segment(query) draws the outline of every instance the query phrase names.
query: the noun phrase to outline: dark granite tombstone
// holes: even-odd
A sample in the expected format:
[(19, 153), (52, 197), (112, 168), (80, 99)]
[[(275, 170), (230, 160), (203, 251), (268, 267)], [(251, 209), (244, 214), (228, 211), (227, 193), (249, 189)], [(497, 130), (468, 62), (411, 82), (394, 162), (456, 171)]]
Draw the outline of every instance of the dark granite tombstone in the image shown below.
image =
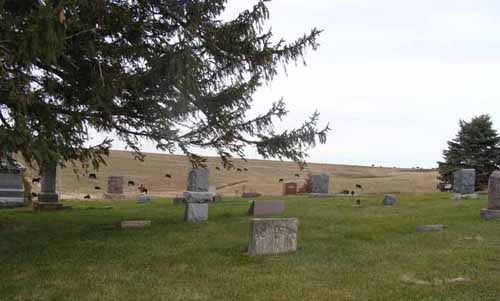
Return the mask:
[(16, 162), (9, 162), (1, 160), (0, 163), (0, 208), (9, 208), (25, 206), (24, 186), (23, 181), (23, 176), (24, 168)]
[(38, 201), (33, 202), (33, 206), (34, 210), (41, 211), (48, 211), (64, 209), (68, 209), (71, 207), (64, 207), (62, 203), (59, 200), (59, 195), (56, 190), (57, 168), (57, 163), (46, 164), (48, 165), (41, 169), (41, 190), (38, 196)]
[(124, 190), (124, 177), (122, 176), (109, 176), (108, 179), (107, 191), (104, 195), (105, 200), (106, 199), (113, 200), (118, 200), (125, 199)]
[(325, 173), (323, 173), (319, 174), (311, 175), (311, 184), (312, 184), (310, 197), (329, 197), (329, 175)]
[(453, 191), (455, 194), (459, 194), (463, 195), (472, 194), (475, 192), (475, 169), (461, 169), (453, 172)]
[(292, 252), (297, 249), (298, 221), (296, 218), (254, 218), (250, 220), (250, 234), (248, 248), (248, 252), (251, 256)]
[(283, 195), (296, 195), (297, 193), (297, 183), (293, 182), (288, 182), (283, 184)]
[(206, 168), (193, 168), (189, 170), (188, 175), (188, 180), (187, 191), (200, 192), (205, 192), (209, 191), (209, 170)]
[(488, 207), (485, 209), (481, 209), (480, 217), (485, 220), (496, 219), (500, 219), (500, 171), (495, 171), (489, 176), (488, 191)]
[(392, 195), (389, 194), (384, 196), (383, 204), (386, 206), (391, 206), (395, 204), (396, 202), (396, 197), (393, 195)]
[(283, 214), (285, 209), (285, 202), (282, 200), (261, 200), (257, 201), (252, 201), (250, 207), (248, 211), (248, 214), (253, 216), (257, 216), (276, 215)]

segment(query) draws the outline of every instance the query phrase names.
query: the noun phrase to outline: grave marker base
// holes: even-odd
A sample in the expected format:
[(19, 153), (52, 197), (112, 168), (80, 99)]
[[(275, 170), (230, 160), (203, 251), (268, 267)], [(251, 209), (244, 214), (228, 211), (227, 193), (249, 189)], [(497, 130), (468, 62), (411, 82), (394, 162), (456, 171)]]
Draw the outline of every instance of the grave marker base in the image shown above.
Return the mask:
[(480, 218), (483, 220), (495, 220), (500, 219), (500, 210), (495, 210), (483, 208), (483, 209), (480, 210)]

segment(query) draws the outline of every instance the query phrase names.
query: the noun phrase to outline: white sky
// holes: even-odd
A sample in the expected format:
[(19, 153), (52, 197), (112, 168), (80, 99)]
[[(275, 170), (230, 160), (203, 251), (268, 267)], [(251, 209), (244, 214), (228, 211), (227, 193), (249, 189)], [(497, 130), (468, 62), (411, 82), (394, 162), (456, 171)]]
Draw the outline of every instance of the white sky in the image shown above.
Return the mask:
[[(457, 131), (459, 118), (468, 119), (475, 115), (487, 113), (493, 117), (496, 127), (500, 126), (500, 83), (500, 0), (275, 0), (267, 4), (271, 15), (268, 23), (277, 38), (281, 37), (290, 40), (300, 36), (314, 27), (325, 30), (319, 40), (321, 45), (317, 52), (309, 51), (306, 55), (307, 66), (289, 67), (287, 75), (280, 75), (270, 86), (262, 88), (255, 96), (254, 110), (264, 112), (272, 102), (283, 97), (291, 114), (279, 128), (297, 126), (317, 109), (321, 114), (321, 124), (330, 123), (332, 129), (326, 145), (321, 145), (311, 151), (309, 161), (314, 162), (410, 167), (414, 166), (433, 167), (442, 156), (442, 150)], [(253, 6), (255, 0), (229, 0), (228, 17)], [(144, 151), (154, 151), (154, 147), (144, 144)], [(250, 158), (258, 158), (252, 150), (247, 153)], [(117, 143), (114, 148), (122, 148)]]

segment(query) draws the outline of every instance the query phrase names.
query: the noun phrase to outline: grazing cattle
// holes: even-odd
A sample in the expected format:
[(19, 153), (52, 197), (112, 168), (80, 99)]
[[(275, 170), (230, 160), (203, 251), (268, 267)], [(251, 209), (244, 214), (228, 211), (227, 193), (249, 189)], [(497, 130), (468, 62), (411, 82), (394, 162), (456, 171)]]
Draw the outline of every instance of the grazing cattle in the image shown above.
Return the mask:
[(351, 195), (354, 196), (355, 194), (355, 192), (353, 191), (351, 191)]
[(363, 189), (362, 185), (358, 184), (356, 184), (355, 187), (361, 189)]
[(242, 172), (242, 169), (238, 168), (237, 169), (238, 172)]
[(97, 190), (101, 190), (101, 187), (99, 186), (95, 186), (94, 189)]
[(38, 183), (39, 185), (41, 178), (33, 178), (32, 180), (32, 184)]
[(341, 193), (344, 194), (350, 194), (350, 191), (348, 190), (342, 190)]
[(97, 177), (95, 173), (91, 173), (90, 175), (89, 173), (89, 179), (97, 179)]
[(215, 169), (219, 171), (221, 170), (220, 167), (216, 167)]
[(86, 195), (85, 194), (84, 199), (91, 199), (91, 196), (90, 195)]
[(300, 174), (296, 173), (294, 176), (298, 178), (299, 176), (300, 178)]
[(166, 174), (165, 177), (167, 178), (171, 178), (173, 177), (169, 174)]
[(138, 188), (141, 193), (148, 194), (148, 190), (142, 183)]
[(279, 181), (280, 183), (284, 181), (283, 178), (280, 178)]
[(248, 168), (244, 168), (244, 171), (248, 171)]
[(135, 186), (135, 182), (133, 181), (128, 181), (128, 186)]

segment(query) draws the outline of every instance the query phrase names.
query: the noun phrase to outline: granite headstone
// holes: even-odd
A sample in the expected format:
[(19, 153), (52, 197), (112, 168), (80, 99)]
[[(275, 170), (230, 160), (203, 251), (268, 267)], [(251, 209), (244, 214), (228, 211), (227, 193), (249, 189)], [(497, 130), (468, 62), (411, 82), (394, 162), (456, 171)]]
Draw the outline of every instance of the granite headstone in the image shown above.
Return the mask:
[(453, 192), (457, 194), (463, 194), (461, 195), (469, 194), (473, 194), (475, 191), (475, 177), (476, 179), (475, 169), (461, 169), (453, 172)]
[(248, 252), (251, 256), (281, 253), (292, 252), (297, 249), (298, 221), (296, 218), (252, 218), (250, 221), (250, 227)]

